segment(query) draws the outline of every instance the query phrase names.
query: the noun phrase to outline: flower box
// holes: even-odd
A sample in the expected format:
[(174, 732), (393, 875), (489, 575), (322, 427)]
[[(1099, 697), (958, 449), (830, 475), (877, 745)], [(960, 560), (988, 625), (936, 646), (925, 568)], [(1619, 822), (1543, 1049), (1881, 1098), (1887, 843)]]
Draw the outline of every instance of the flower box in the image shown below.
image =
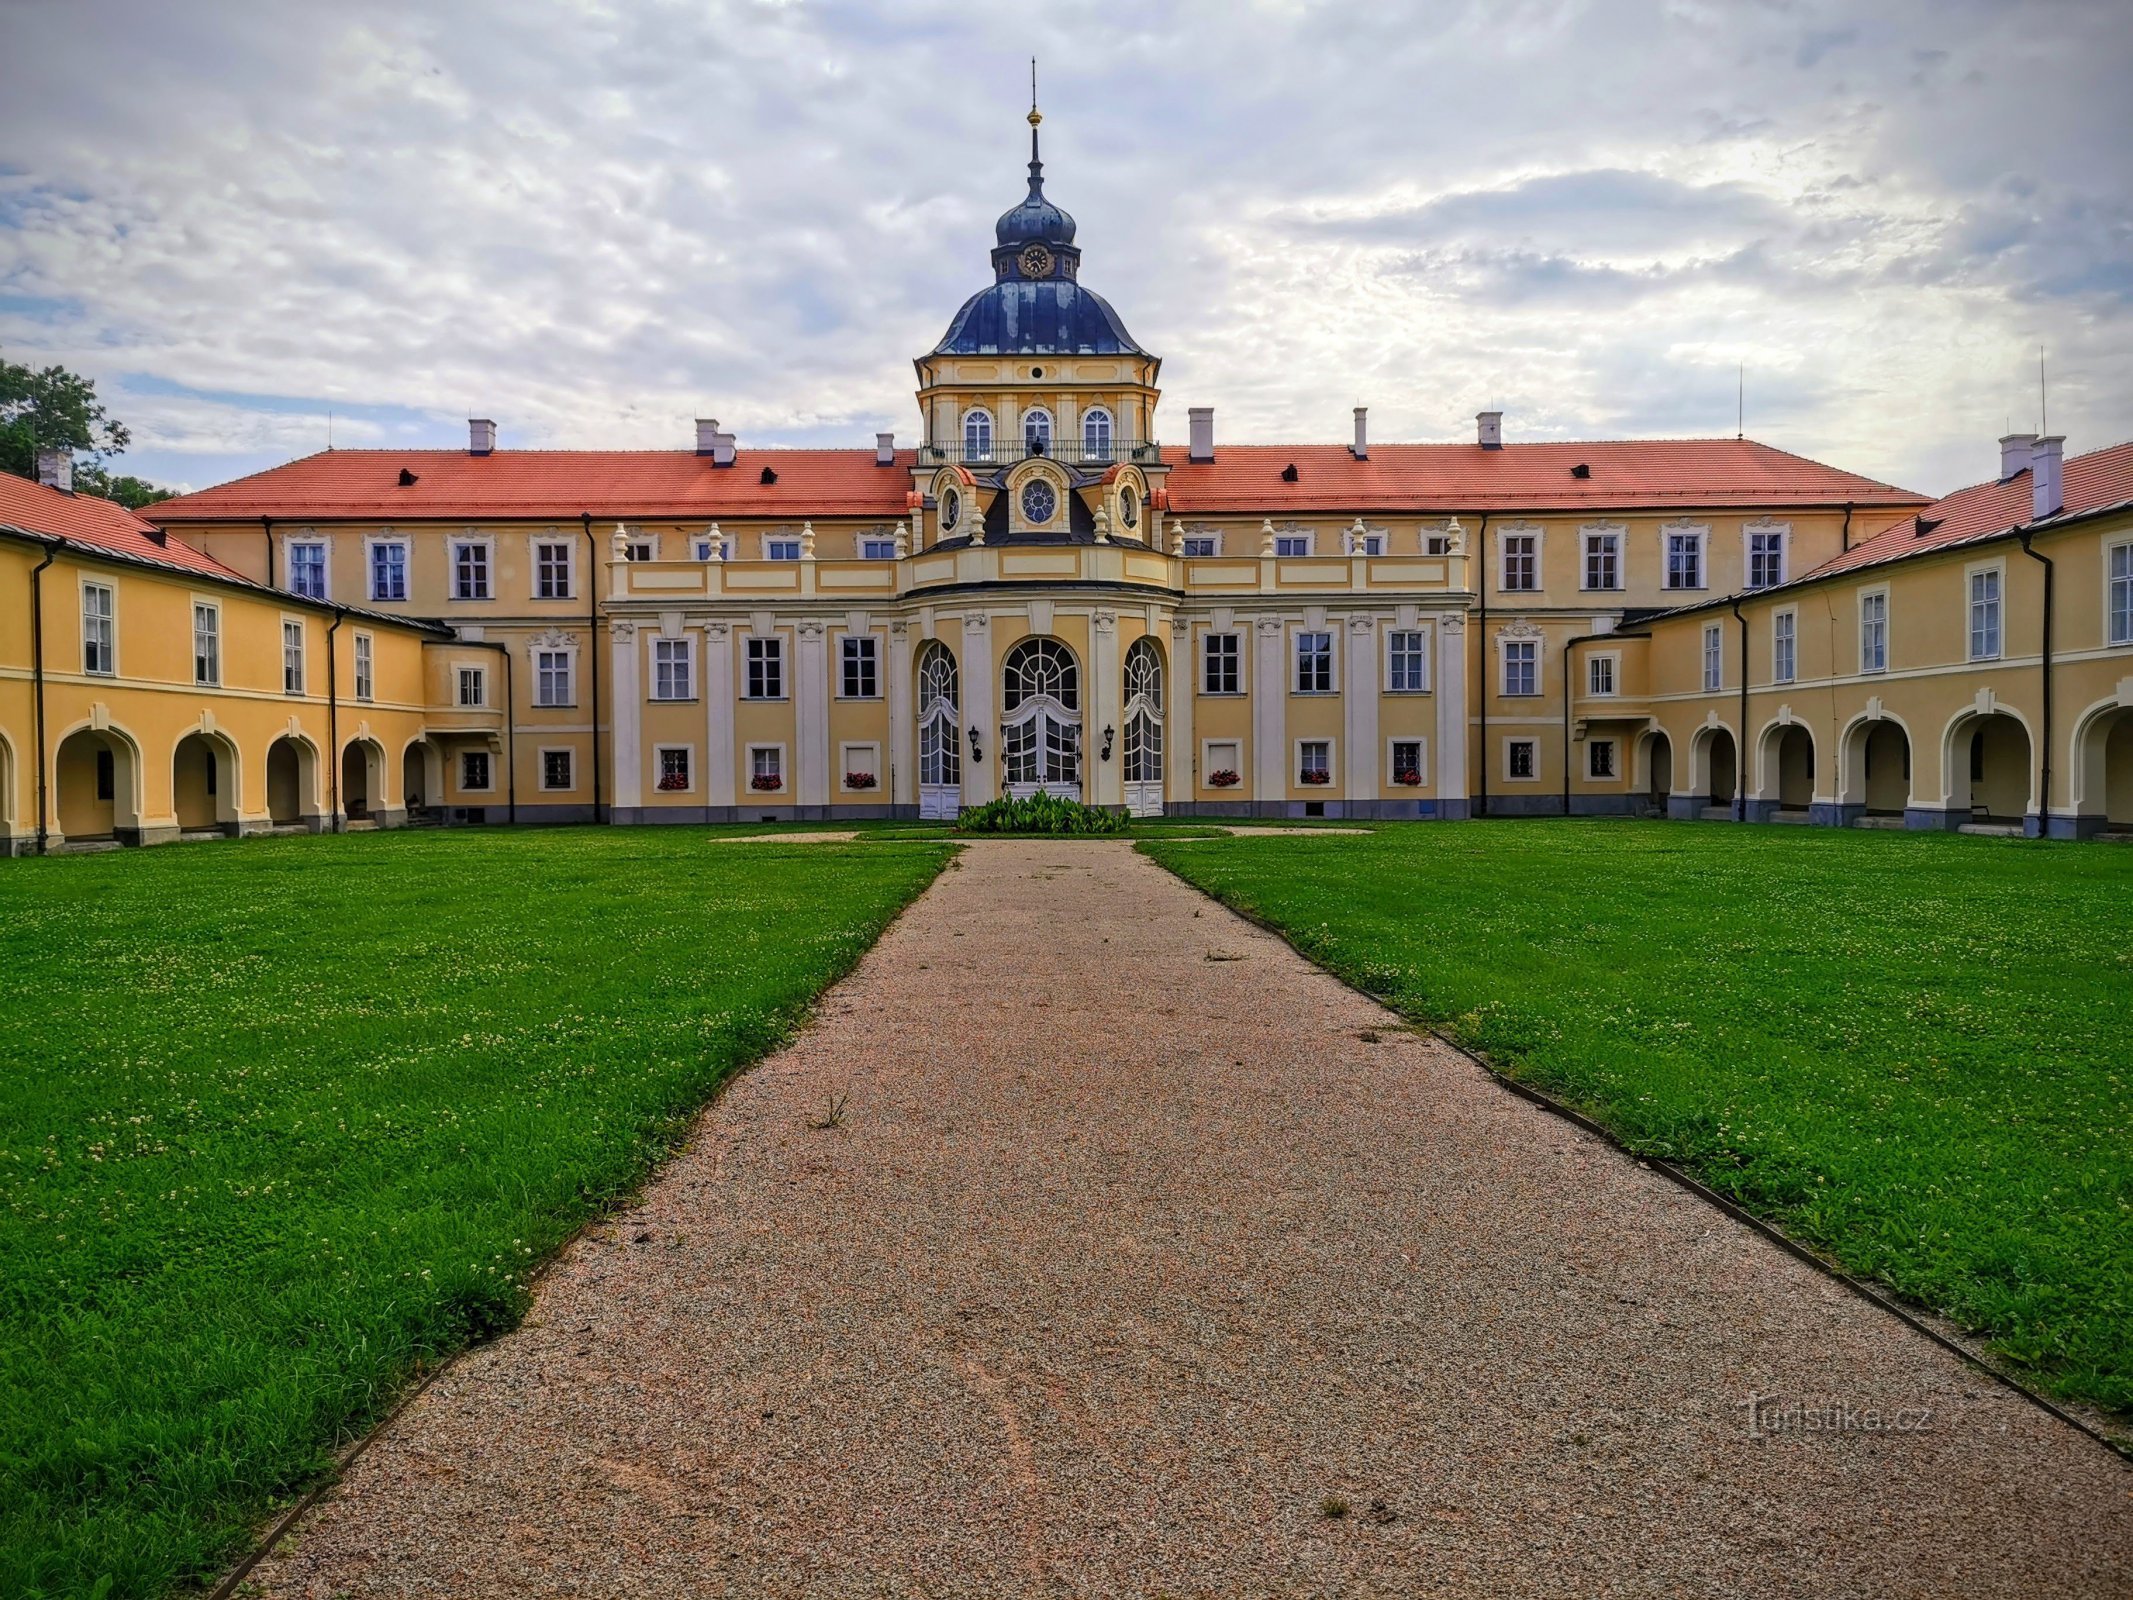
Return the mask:
[(1330, 773), (1324, 769), (1306, 769), (1299, 774), (1301, 783), (1308, 786), (1324, 786), (1330, 782)]
[(1395, 772), (1393, 776), (1393, 783), (1400, 786), (1415, 787), (1420, 786), (1422, 781), (1420, 772), (1415, 769), (1404, 769)]
[(844, 775), (844, 786), (850, 790), (870, 790), (876, 788), (878, 783), (877, 776), (870, 772), (849, 772)]
[(1236, 770), (1225, 769), (1208, 774), (1207, 785), (1212, 788), (1226, 788), (1238, 785), (1241, 777)]
[(756, 774), (751, 779), (751, 789), (760, 792), (770, 792), (782, 789), (783, 783), (781, 774)]
[(677, 773), (669, 773), (660, 777), (656, 786), (660, 792), (675, 792), (686, 791), (689, 786), (687, 775)]

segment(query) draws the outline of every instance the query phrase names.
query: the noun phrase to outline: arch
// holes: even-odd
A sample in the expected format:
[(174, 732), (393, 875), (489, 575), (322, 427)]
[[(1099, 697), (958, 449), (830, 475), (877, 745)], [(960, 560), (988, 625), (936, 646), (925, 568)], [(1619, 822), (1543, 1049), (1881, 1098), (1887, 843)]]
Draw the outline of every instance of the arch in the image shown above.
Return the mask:
[(384, 750), (374, 739), (360, 736), (348, 741), (343, 750), (340, 773), (340, 812), (345, 821), (373, 820), (383, 813), (392, 811), (391, 797), (387, 788)]
[(64, 733), (57, 746), (51, 775), (53, 832), (66, 840), (111, 838), (138, 844), (140, 836), (142, 766), (138, 741), (117, 726), (82, 723)]
[(1093, 406), (1084, 412), (1082, 418), (1082, 448), (1084, 461), (1109, 462), (1113, 453), (1114, 419), (1109, 409), (1101, 406)]
[(1979, 706), (1959, 712), (1948, 724), (1942, 740), (1942, 782), (1945, 809), (1950, 823), (2019, 823), (2037, 809), (2034, 791), (2035, 768), (2032, 734), (2021, 714), (1981, 693)]
[(987, 460), (992, 456), (994, 426), (991, 412), (983, 407), (976, 407), (965, 413), (963, 420), (963, 446), (966, 459)]
[(181, 832), (219, 831), (234, 837), (240, 830), (242, 779), (239, 747), (228, 735), (202, 726), (183, 735), (173, 748), (172, 767), (173, 810)]
[(270, 825), (286, 828), (315, 822), (322, 813), (319, 779), (319, 752), (309, 739), (292, 731), (277, 738), (267, 750), (267, 806)]
[(1009, 528), (1044, 533), (1067, 529), (1072, 526), (1074, 494), (1067, 476), (1049, 461), (1027, 461), (1007, 475), (1003, 497)]
[(955, 654), (939, 640), (929, 642), (920, 653), (917, 664), (918, 750), (919, 805), (921, 818), (952, 819), (960, 810), (961, 758), (960, 683)]
[(1053, 445), (1054, 424), (1051, 410), (1042, 406), (1033, 406), (1024, 411), (1021, 418), (1023, 444), (1028, 454), (1037, 455), (1049, 453)]
[(1913, 753), (1910, 729), (1901, 718), (1875, 707), (1848, 722), (1839, 738), (1838, 796), (1841, 806), (1872, 816), (1901, 816), (1910, 804)]
[(1732, 731), (1723, 724), (1712, 724), (1699, 729), (1691, 740), (1691, 766), (1693, 793), (1702, 798), (1707, 808), (1732, 807), (1737, 799), (1739, 778), (1736, 746)]
[(1160, 815), (1163, 810), (1164, 745), (1163, 740), (1165, 698), (1164, 663), (1159, 645), (1146, 634), (1129, 646), (1123, 665), (1123, 713), (1122, 770), (1127, 808), (1131, 815)]
[(11, 847), (17, 817), (16, 800), (16, 781), (13, 746), (4, 731), (0, 731), (0, 855), (6, 855)]
[(2133, 829), (2133, 703), (2115, 697), (2086, 709), (2074, 723), (2069, 770), (2071, 806), (2077, 829), (2094, 830), (2097, 826), (2116, 832)]
[(1769, 808), (1785, 812), (1806, 813), (1812, 804), (1816, 777), (1816, 745), (1805, 723), (1781, 721), (1766, 725), (1758, 740), (1759, 800)]
[(1078, 662), (1066, 644), (1047, 635), (1020, 640), (1008, 653), (1002, 665), (1001, 763), (1003, 780), (1009, 795), (1026, 796), (1040, 791), (1079, 798), (1081, 784), (1081, 712)]
[(1635, 761), (1643, 776), (1646, 807), (1662, 816), (1666, 814), (1674, 780), (1673, 744), (1670, 736), (1662, 729), (1650, 729), (1638, 739), (1635, 749)]
[(408, 819), (425, 818), (442, 806), (445, 792), (443, 753), (434, 741), (426, 736), (418, 736), (408, 742), (403, 751), (400, 766), (400, 792), (404, 799)]

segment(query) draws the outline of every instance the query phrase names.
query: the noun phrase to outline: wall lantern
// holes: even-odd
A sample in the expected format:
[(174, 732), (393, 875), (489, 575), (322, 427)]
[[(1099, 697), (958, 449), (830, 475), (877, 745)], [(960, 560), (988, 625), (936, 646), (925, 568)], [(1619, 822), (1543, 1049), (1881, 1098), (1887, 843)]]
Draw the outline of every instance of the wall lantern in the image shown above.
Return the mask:
[(1107, 725), (1103, 731), (1100, 755), (1102, 760), (1107, 762), (1111, 759), (1115, 730), (1113, 726)]
[(983, 759), (982, 751), (980, 743), (980, 731), (974, 724), (967, 728), (972, 764), (981, 764)]

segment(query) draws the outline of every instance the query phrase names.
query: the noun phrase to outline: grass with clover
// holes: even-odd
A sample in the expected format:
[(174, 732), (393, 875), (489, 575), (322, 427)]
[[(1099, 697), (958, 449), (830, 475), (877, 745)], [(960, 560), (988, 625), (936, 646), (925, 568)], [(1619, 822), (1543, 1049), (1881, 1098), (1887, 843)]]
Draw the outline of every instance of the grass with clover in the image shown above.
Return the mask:
[(812, 1000), (934, 876), (947, 851), (928, 843), (707, 846), (704, 830), (657, 828), (270, 839), (0, 865), (0, 943), (7, 979), (0, 1090), (0, 1595), (148, 1597), (220, 1569), (268, 1510), (322, 1473), (335, 1447), (374, 1420), (421, 1367), (516, 1320), (530, 1271), (573, 1231), (641, 1180), (726, 1075), (783, 1039)]
[(2133, 1413), (2133, 849), (1938, 835), (1635, 822), (1503, 821), (1382, 827), (1368, 837), (1298, 835), (1139, 846), (1182, 877), (1280, 930), (1308, 957), (1597, 1119), (1635, 1150), (1665, 1157), (1839, 1261), (1986, 1335), (2003, 1359), (2056, 1396)]

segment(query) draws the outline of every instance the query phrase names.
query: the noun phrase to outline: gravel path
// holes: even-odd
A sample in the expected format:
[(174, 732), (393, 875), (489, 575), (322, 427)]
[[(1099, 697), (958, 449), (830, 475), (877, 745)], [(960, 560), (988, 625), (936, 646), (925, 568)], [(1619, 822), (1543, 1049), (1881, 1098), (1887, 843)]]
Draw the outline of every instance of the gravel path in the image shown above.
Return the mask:
[[(1683, 1191), (1519, 1099), (1117, 843), (980, 843), (894, 927), (793, 1047), (737, 1080), (635, 1211), (567, 1252), (522, 1329), (449, 1371), (375, 1445), (257, 1578), (272, 1595), (871, 1596), (2102, 1595), (2133, 1589), (2133, 1471)], [(1747, 1397), (1926, 1416), (1923, 1431), (1748, 1429)], [(811, 1127), (848, 1090), (842, 1126)]]

